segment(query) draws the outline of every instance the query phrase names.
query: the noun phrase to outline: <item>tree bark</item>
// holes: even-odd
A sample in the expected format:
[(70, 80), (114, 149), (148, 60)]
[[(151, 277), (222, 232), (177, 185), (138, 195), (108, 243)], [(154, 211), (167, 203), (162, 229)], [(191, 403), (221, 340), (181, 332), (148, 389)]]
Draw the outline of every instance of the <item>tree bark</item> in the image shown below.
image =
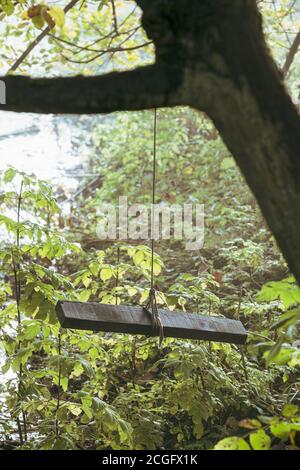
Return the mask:
[[(263, 36), (260, 18), (250, 2), (244, 2), (249, 4), (248, 12), (241, 4), (228, 18), (224, 15), (215, 49), (219, 49), (220, 57), (214, 61), (219, 64), (219, 74), (214, 74), (213, 87), (210, 93), (213, 98), (208, 107), (204, 109), (214, 122), (227, 146), (233, 154), (265, 217), (294, 275), (300, 284), (300, 121), (298, 112), (287, 93), (282, 82), (282, 78), (266, 47)], [(201, 97), (198, 98), (197, 107), (201, 108)]]
[(68, 113), (97, 113), (121, 110), (135, 110), (163, 106), (188, 105), (206, 113), (214, 122), (224, 141), (234, 156), (258, 202), (265, 217), (294, 275), (300, 284), (300, 117), (284, 87), (282, 77), (267, 49), (255, 0), (179, 0), (172, 2), (165, 0), (137, 0), (143, 11), (143, 26), (156, 47), (156, 61), (154, 65), (127, 72), (110, 74), (106, 76), (47, 79), (32, 79), (21, 77), (6, 77), (8, 104), (0, 108), (17, 111)]
[(87, 77), (83, 76), (50, 78), (32, 78), (21, 76), (7, 76), (2, 78), (6, 85), (7, 105), (0, 105), (1, 110), (20, 112), (66, 114), (87, 114), (108, 113), (119, 111), (149, 109), (154, 107), (171, 106), (183, 103), (180, 94), (180, 71), (171, 70), (163, 65), (157, 64), (140, 68), (127, 72), (115, 72), (101, 76)]

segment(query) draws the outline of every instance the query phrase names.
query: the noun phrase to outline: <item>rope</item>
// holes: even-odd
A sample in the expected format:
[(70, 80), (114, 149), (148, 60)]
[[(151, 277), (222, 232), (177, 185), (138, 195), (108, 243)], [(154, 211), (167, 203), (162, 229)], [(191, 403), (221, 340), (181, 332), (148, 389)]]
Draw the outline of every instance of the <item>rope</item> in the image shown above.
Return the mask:
[(161, 347), (164, 337), (164, 331), (162, 322), (160, 317), (159, 312), (157, 305), (156, 292), (154, 285), (154, 239), (153, 235), (154, 219), (154, 206), (156, 198), (156, 167), (157, 133), (157, 110), (155, 107), (154, 112), (153, 139), (153, 159), (152, 182), (152, 209), (151, 232), (151, 279), (150, 284), (149, 299), (144, 309), (149, 313), (151, 317), (152, 327), (153, 331), (152, 334), (159, 337), (159, 347)]
[(157, 308), (156, 292), (154, 288), (151, 288), (149, 294), (149, 299), (145, 307), (144, 308), (149, 315), (151, 316), (152, 328), (152, 335), (155, 336), (159, 336), (159, 348), (161, 347), (163, 342), (164, 336), (164, 330), (162, 322), (159, 313), (158, 306)]
[(152, 216), (151, 225), (151, 289), (155, 288), (154, 287), (154, 239), (153, 235), (154, 219), (154, 206), (156, 198), (156, 159), (157, 137), (157, 110), (155, 107), (154, 112), (154, 116), (153, 139), (153, 159), (152, 182), (152, 211), (151, 218)]

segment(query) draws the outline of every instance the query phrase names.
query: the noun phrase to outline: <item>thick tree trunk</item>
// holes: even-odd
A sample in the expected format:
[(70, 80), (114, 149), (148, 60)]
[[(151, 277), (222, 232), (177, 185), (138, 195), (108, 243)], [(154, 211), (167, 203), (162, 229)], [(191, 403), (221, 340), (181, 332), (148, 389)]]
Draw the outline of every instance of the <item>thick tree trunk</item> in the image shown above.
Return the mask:
[(300, 118), (282, 83), (282, 79), (265, 45), (260, 18), (255, 0), (178, 0), (174, 3), (167, 0), (136, 0), (143, 10), (143, 25), (156, 47), (156, 64), (127, 73), (115, 73), (101, 77), (82, 77), (34, 80), (22, 77), (3, 77), (7, 85), (7, 106), (0, 106), (0, 109), (35, 112), (97, 113), (148, 108), (162, 106), (188, 105), (205, 112), (214, 122), (226, 144), (234, 156), (255, 196), (270, 227), (292, 271), (300, 284)]
[[(230, 14), (226, 15), (225, 10), (221, 24), (215, 32), (213, 49), (206, 58), (207, 72), (211, 71), (212, 77), (209, 82), (206, 94), (212, 98), (208, 103), (202, 104), (203, 84), (198, 94), (194, 93), (192, 104), (200, 109), (204, 109), (214, 122), (227, 146), (234, 156), (258, 202), (265, 217), (292, 271), (300, 284), (300, 122), (298, 113), (282, 83), (281, 77), (265, 45), (259, 16), (251, 1), (244, 1), (245, 5), (240, 4), (230, 10)], [(196, 63), (201, 65), (201, 56)]]
[[(227, 106), (227, 110), (232, 109), (232, 115), (211, 110), (210, 115), (218, 128), (225, 143), (235, 157), (236, 161), (258, 202), (263, 214), (281, 249), (292, 271), (300, 284), (300, 139), (299, 132), (291, 133), (291, 128), (293, 121), (293, 113), (289, 112), (291, 106), (284, 106), (284, 99), (281, 105), (281, 110), (278, 114), (278, 120), (272, 120), (268, 109), (262, 114), (257, 108), (258, 104), (250, 90), (246, 88), (242, 93), (238, 90), (229, 97), (223, 93), (216, 94), (220, 107)], [(239, 103), (244, 103), (245, 111), (236, 113), (236, 108)]]

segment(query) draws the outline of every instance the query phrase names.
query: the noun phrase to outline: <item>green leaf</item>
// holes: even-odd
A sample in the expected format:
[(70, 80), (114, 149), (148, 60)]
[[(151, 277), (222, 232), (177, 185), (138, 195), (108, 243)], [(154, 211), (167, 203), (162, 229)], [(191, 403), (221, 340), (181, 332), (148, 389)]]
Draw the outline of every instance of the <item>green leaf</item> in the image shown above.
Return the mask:
[(92, 398), (90, 397), (84, 397), (81, 399), (82, 403), (82, 409), (86, 415), (89, 419), (92, 419), (93, 415), (92, 408)]
[(107, 294), (103, 296), (101, 300), (101, 303), (106, 304), (115, 304), (116, 299), (115, 296), (114, 296), (110, 294)]
[(79, 404), (73, 403), (68, 403), (67, 408), (68, 406), (69, 411), (75, 416), (79, 416), (80, 415), (82, 411), (81, 406), (77, 405)]
[(293, 325), (299, 321), (300, 321), (300, 311), (298, 307), (297, 309), (291, 310), (281, 315), (280, 316), (279, 320), (278, 320), (272, 325), (271, 330), (275, 330), (280, 328), (287, 327)]
[(160, 264), (154, 262), (153, 267), (153, 271), (155, 275), (159, 275), (161, 273), (161, 269), (162, 269), (160, 265)]
[(264, 285), (258, 295), (258, 300), (263, 301), (271, 301), (280, 299), (286, 309), (295, 304), (300, 303), (300, 288), (296, 283), (294, 277), (290, 277), (281, 281), (271, 282)]
[(89, 299), (91, 295), (91, 291), (88, 289), (84, 289), (86, 290), (82, 290), (78, 295), (78, 300), (82, 302), (87, 302)]
[(100, 273), (100, 277), (103, 282), (104, 282), (112, 277), (113, 273), (113, 271), (111, 267), (106, 267), (102, 269), (101, 269)]
[(178, 296), (176, 295), (170, 295), (166, 296), (166, 298), (167, 304), (170, 309), (174, 309), (177, 304), (178, 300)]
[(131, 425), (122, 419), (121, 418), (118, 422), (118, 432), (120, 437), (120, 441), (123, 442), (127, 442), (131, 443), (132, 435), (132, 429)]
[(91, 284), (92, 280), (90, 277), (90, 272), (89, 274), (88, 272), (83, 275), (81, 280), (83, 284), (86, 288)]
[(264, 430), (260, 429), (255, 432), (250, 434), (249, 440), (251, 445), (254, 450), (269, 450), (271, 446), (271, 438), (266, 434)]
[(65, 450), (70, 449), (68, 450), (73, 450), (75, 446), (74, 445), (73, 441), (69, 438), (65, 436), (63, 437), (56, 437), (52, 447), (50, 448), (53, 450)]
[(134, 264), (137, 265), (141, 265), (141, 264), (144, 260), (144, 253), (141, 251), (136, 251), (133, 257)]
[(56, 25), (61, 28), (64, 26), (65, 18), (64, 10), (58, 7), (52, 7), (49, 9), (49, 13), (55, 22)]
[(35, 26), (39, 29), (40, 29), (44, 26), (45, 22), (44, 18), (40, 15), (36, 16), (35, 15), (32, 19), (32, 21), (34, 25)]
[(283, 336), (279, 338), (279, 339), (275, 344), (272, 349), (268, 352), (267, 357), (267, 364), (269, 364), (273, 361), (275, 361), (281, 350), (281, 348), (285, 340), (285, 337)]
[(89, 264), (89, 268), (92, 273), (94, 276), (98, 276), (99, 270), (99, 263), (95, 261), (94, 261)]
[(145, 289), (142, 293), (140, 298), (140, 302), (141, 304), (145, 302), (149, 297), (149, 290)]
[(90, 348), (88, 353), (91, 360), (95, 361), (99, 356), (99, 352), (97, 348), (95, 347), (91, 347), (93, 348)]
[(14, 12), (14, 3), (10, 0), (6, 0), (6, 1), (1, 3), (1, 5), (3, 12), (7, 14), (9, 16), (13, 14)]
[[(197, 439), (201, 439), (203, 435), (204, 431), (203, 423), (201, 417), (199, 416), (193, 415), (192, 419), (193, 419), (194, 428), (194, 432), (195, 436)], [(198, 415), (200, 415), (200, 412), (198, 412)]]
[(39, 323), (33, 322), (35, 323), (30, 324), (26, 327), (25, 336), (25, 338), (29, 340), (34, 338), (38, 335), (40, 331), (40, 327)]
[(4, 174), (3, 179), (4, 182), (7, 183), (11, 182), (13, 180), (17, 173), (17, 170), (11, 167), (7, 169)]
[(76, 355), (76, 357), (83, 368), (85, 373), (90, 377), (94, 377), (95, 376), (95, 372), (90, 362), (85, 359), (81, 356), (80, 355)]
[(236, 165), (234, 158), (230, 157), (225, 157), (227, 158), (224, 158), (221, 164), (221, 169), (225, 171), (229, 169), (234, 168)]
[(130, 286), (126, 286), (127, 291), (129, 296), (132, 297), (136, 294), (137, 294), (138, 290), (134, 287)]
[(287, 404), (286, 404), (283, 409), (282, 414), (285, 417), (292, 417), (296, 415), (299, 411), (299, 407), (293, 404), (289, 404), (291, 403)]
[(66, 392), (68, 388), (68, 385), (69, 381), (68, 377), (62, 377), (61, 380), (61, 386), (64, 392)]
[(234, 437), (229, 437), (222, 440), (216, 445), (215, 444), (214, 450), (220, 450), (224, 451), (227, 450), (231, 451), (236, 450), (251, 450), (251, 449), (247, 442), (242, 438), (237, 437), (233, 436)]
[(75, 362), (74, 368), (72, 374), (73, 376), (77, 377), (81, 376), (84, 371), (84, 370), (81, 364), (77, 362), (76, 364)]
[(288, 437), (291, 430), (291, 426), (289, 423), (275, 419), (274, 419), (271, 424), (270, 429), (271, 433), (276, 437), (282, 440), (286, 440)]
[(256, 429), (261, 427), (263, 425), (256, 419), (245, 419), (239, 422), (239, 426), (245, 429)]

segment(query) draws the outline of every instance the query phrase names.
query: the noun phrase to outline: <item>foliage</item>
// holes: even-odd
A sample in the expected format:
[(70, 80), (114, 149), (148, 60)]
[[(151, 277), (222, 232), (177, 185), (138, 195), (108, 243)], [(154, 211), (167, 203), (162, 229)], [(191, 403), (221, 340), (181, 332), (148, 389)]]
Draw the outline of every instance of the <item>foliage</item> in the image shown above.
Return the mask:
[[(167, 339), (160, 350), (155, 339), (60, 329), (55, 313), (57, 300), (99, 301), (108, 304), (143, 304), (148, 299), (151, 253), (143, 241), (133, 244), (129, 241), (105, 243), (95, 237), (99, 206), (104, 203), (117, 203), (119, 196), (128, 195), (130, 204), (151, 202), (153, 135), (153, 112), (126, 113), (78, 122), (82, 129), (82, 147), (87, 148), (86, 133), (91, 133), (90, 154), (84, 167), (91, 176), (82, 181), (70, 204), (70, 213), (65, 214), (63, 188), (54, 188), (47, 182), (9, 168), (1, 175), (0, 212), (0, 332), (2, 378), (0, 384), (0, 427), (2, 448), (35, 449), (178, 449), (262, 450), (299, 447), (299, 301), (299, 291), (285, 264), (237, 167), (211, 124), (205, 117), (185, 108), (158, 110), (157, 202), (162, 204), (204, 203), (206, 208), (205, 245), (201, 252), (187, 252), (180, 241), (156, 243), (154, 270), (159, 303), (173, 309), (241, 319), (250, 333), (245, 352), (245, 371), (239, 349), (232, 345)], [(18, 72), (42, 75), (107, 72), (112, 69), (125, 70), (154, 61), (154, 50), (140, 24), (140, 11), (132, 1), (82, 1), (63, 14), (64, 4), (50, 1), (45, 4), (20, 1), (1, 0), (0, 5), (3, 35), (8, 39), (2, 45), (2, 66), (5, 73), (46, 24), (51, 29), (46, 37), (20, 65)], [(282, 0), (275, 2), (260, 1), (268, 40), (280, 67), (284, 63), (287, 47), (299, 28), (295, 1)], [(298, 85), (299, 60), (294, 60), (287, 82), (295, 99)]]
[[(61, 236), (57, 225), (59, 208), (49, 185), (9, 168), (2, 177), (6, 190), (1, 195), (2, 208), (1, 223), (5, 230), (1, 252), (3, 278), (1, 282), (1, 339), (6, 358), (2, 371), (6, 377), (2, 390), (2, 427), (4, 436), (12, 436), (18, 433), (22, 448), (54, 449), (59, 448), (151, 448), (187, 446), (206, 447), (214, 443), (210, 430), (204, 440), (203, 434), (213, 428), (220, 418), (228, 413), (228, 409), (242, 415), (257, 408), (251, 397), (259, 394), (261, 400), (268, 402), (267, 389), (274, 373), (265, 374), (253, 364), (249, 366), (250, 384), (241, 385), (244, 381), (238, 352), (233, 346), (212, 344), (208, 346), (200, 343), (167, 339), (161, 351), (153, 339), (132, 338), (127, 335), (96, 335), (89, 332), (59, 330), (53, 309), (57, 300), (65, 298), (82, 300), (97, 299), (105, 303), (126, 302), (139, 302), (146, 300), (148, 289), (138, 286), (139, 280), (145, 279), (141, 284), (149, 282), (149, 248), (142, 246), (119, 246), (125, 260), (116, 265), (108, 260), (115, 256), (114, 250), (96, 250), (92, 256)], [(187, 274), (180, 277), (170, 290), (178, 292), (179, 297), (192, 302), (203, 292), (203, 300), (219, 305), (218, 297), (206, 287), (216, 288), (218, 284), (208, 273), (200, 279)], [(72, 265), (77, 257), (85, 260), (87, 267), (68, 275), (64, 272), (68, 264)], [(157, 275), (164, 265), (157, 254)], [(162, 293), (162, 301), (171, 301), (167, 294)], [(120, 285), (115, 284), (117, 271)], [(188, 283), (183, 291), (181, 282)], [(177, 301), (179, 308), (185, 304)]]
[[(59, 208), (49, 185), (9, 168), (2, 177), (5, 190), (1, 195), (1, 223), (5, 230), (1, 252), (3, 278), (1, 282), (1, 317), (2, 345), (6, 355), (3, 371), (8, 378), (2, 387), (2, 424), (4, 436), (15, 435), (22, 428), (23, 448), (175, 448), (210, 448), (226, 428), (231, 429), (234, 415), (244, 420), (250, 415), (266, 415), (271, 408), (276, 413), (278, 405), (271, 395), (272, 382), (282, 375), (281, 368), (262, 369), (257, 360), (247, 363), (249, 380), (245, 381), (239, 353), (233, 346), (166, 339), (160, 351), (155, 340), (116, 335), (95, 335), (90, 332), (60, 330), (55, 319), (54, 306), (58, 299), (99, 300), (105, 303), (141, 303), (147, 299), (149, 284), (150, 256), (149, 248), (142, 245), (116, 245), (106, 249), (83, 250), (79, 245), (61, 236)], [(255, 284), (263, 258), (260, 254), (255, 262), (253, 243), (234, 238), (230, 250), (221, 248), (209, 265), (209, 270), (171, 275), (164, 274), (164, 265), (158, 253), (155, 258), (157, 281), (165, 287), (159, 300), (170, 308), (194, 309), (207, 307), (212, 315), (218, 313), (248, 315), (252, 323), (256, 313), (255, 306), (267, 299), (261, 293), (252, 311), (238, 288), (236, 292), (229, 289), (238, 259), (241, 272), (251, 271), (245, 288), (249, 294), (249, 280)], [(266, 300), (275, 302), (281, 315), (276, 292)], [(223, 268), (216, 271), (214, 260), (222, 260)], [(203, 260), (200, 255), (194, 262), (200, 267)], [(237, 299), (236, 307), (232, 311), (232, 297)], [(293, 286), (288, 279), (288, 288), (293, 291)], [(288, 378), (289, 368), (283, 372)], [(233, 178), (240, 178), (237, 172)]]
[(18, 60), (24, 50), (24, 45), (29, 46), (46, 26), (50, 29), (44, 40), (37, 44), (31, 54), (22, 61), (17, 70), (22, 72), (30, 70), (31, 75), (44, 73), (55, 76), (59, 68), (61, 73), (74, 74), (81, 72), (87, 75), (98, 73), (100, 69), (107, 71), (116, 68), (120, 70), (132, 68), (138, 64), (143, 65), (153, 61), (153, 47), (140, 25), (140, 12), (134, 1), (117, 0), (113, 2), (105, 0), (99, 1), (92, 0), (74, 3), (71, 9), (64, 14), (64, 10), (71, 2), (51, 1), (44, 3), (32, 2), (25, 0), (1, 0), (0, 5), (0, 17), (1, 25), (6, 41), (1, 43), (2, 51), (2, 62), (1, 66), (5, 72)]
[(245, 419), (239, 422), (240, 428), (249, 431), (242, 437), (233, 436), (222, 439), (213, 449), (218, 450), (268, 450), (272, 449), (295, 448), (299, 447), (299, 437), (298, 432), (300, 428), (300, 418), (298, 405), (286, 404), (283, 408), (281, 415), (277, 417), (262, 416), (258, 419)]

